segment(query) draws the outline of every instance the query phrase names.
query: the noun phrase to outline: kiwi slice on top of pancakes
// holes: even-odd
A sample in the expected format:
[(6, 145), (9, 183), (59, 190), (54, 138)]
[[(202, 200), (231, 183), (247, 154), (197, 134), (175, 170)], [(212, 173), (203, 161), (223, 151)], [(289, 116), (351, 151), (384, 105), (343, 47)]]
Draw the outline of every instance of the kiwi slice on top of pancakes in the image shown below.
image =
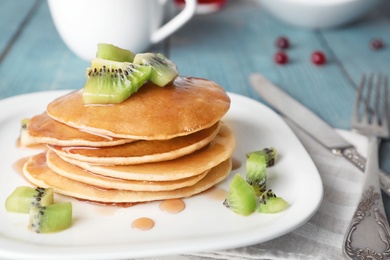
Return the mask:
[(163, 55), (159, 53), (140, 53), (135, 55), (134, 59), (134, 63), (147, 66), (151, 66), (152, 68), (150, 77), (150, 81), (159, 86), (162, 87), (173, 81), (178, 75), (178, 72), (176, 68), (176, 64), (167, 58)]
[(161, 54), (151, 53), (141, 53), (134, 56), (132, 52), (110, 44), (102, 43), (98, 45), (97, 57), (92, 60), (90, 68), (87, 69), (87, 81), (84, 87), (83, 94), (83, 100), (84, 104), (112, 104), (121, 103), (138, 90), (143, 85), (148, 81), (162, 87), (173, 81), (178, 75), (176, 64), (171, 61)]
[(98, 58), (92, 60), (90, 68), (87, 69), (87, 81), (84, 87), (83, 94), (83, 100), (84, 104), (113, 104), (122, 102), (135, 92), (149, 79), (152, 67), (139, 65), (128, 62), (119, 62)]
[(129, 50), (123, 49), (113, 45), (111, 44), (101, 43), (99, 44), (98, 45), (98, 50), (96, 56), (98, 58), (115, 61), (122, 62), (133, 62), (135, 54)]

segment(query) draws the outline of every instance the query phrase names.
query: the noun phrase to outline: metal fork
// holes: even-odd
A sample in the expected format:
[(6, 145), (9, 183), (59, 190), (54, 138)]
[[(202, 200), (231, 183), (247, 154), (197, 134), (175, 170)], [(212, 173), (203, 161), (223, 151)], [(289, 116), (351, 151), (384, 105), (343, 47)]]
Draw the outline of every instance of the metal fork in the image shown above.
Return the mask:
[[(352, 120), (352, 127), (369, 138), (368, 154), (365, 171), (365, 179), (360, 200), (344, 239), (343, 246), (343, 253), (350, 259), (390, 259), (390, 231), (389, 224), (384, 209), (379, 182), (378, 150), (381, 139), (388, 139), (390, 135), (389, 131), (388, 98), (388, 78), (380, 75), (375, 80), (373, 75), (370, 75), (368, 81), (364, 75), (360, 83), (355, 104)], [(373, 88), (375, 93), (373, 98), (371, 95)], [(369, 105), (374, 102), (373, 106)]]

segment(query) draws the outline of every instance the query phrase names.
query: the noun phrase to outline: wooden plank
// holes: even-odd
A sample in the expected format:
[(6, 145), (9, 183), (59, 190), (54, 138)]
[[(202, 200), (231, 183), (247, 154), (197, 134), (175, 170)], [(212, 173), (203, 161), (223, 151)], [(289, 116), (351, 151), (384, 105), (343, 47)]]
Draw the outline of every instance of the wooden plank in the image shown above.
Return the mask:
[(0, 16), (0, 30), (1, 34), (0, 41), (0, 58), (7, 49), (7, 48), (12, 42), (18, 32), (24, 28), (21, 28), (23, 23), (28, 17), (29, 12), (33, 9), (36, 2), (35, 0), (22, 1), (6, 0), (1, 1)]
[(0, 75), (8, 75), (0, 83), (0, 96), (5, 97), (22, 93), (54, 89), (69, 89), (76, 88), (82, 84), (82, 80), (86, 65), (84, 62), (74, 57), (64, 44), (59, 37), (49, 14), (47, 2), (45, 1), (39, 7), (36, 13), (22, 33), (7, 56), (7, 58), (0, 67)]

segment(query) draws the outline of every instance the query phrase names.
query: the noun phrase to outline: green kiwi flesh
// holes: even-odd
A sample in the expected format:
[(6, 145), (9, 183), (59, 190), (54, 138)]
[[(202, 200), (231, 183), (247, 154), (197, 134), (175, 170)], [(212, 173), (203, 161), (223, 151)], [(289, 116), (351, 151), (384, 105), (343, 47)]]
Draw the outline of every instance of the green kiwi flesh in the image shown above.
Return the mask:
[(30, 136), (27, 129), (30, 119), (26, 118), (21, 121), (21, 127), (19, 137), (19, 145), (23, 147), (30, 146), (38, 143), (32, 138)]
[(266, 191), (266, 187), (267, 175), (266, 168), (273, 166), (276, 160), (277, 152), (275, 148), (263, 148), (265, 149), (245, 154), (247, 158), (246, 165), (246, 179), (249, 184), (252, 185), (255, 190), (256, 195), (259, 196)]
[(179, 74), (176, 68), (176, 64), (167, 58), (163, 55), (159, 53), (140, 53), (135, 55), (133, 63), (147, 66), (151, 66), (152, 68), (150, 77), (150, 81), (159, 86), (162, 87), (168, 84), (174, 80)]
[(268, 197), (266, 201), (264, 203), (260, 203), (258, 208), (258, 212), (261, 213), (277, 213), (284, 210), (288, 205), (288, 201), (287, 203), (283, 198), (279, 197)]
[(31, 207), (36, 206), (46, 206), (52, 204), (54, 200), (53, 188), (37, 188), (25, 186), (19, 186), (8, 196), (5, 202), (5, 207), (8, 212), (23, 213), (29, 213)]
[(255, 211), (256, 207), (256, 198), (254, 190), (252, 186), (248, 184), (244, 178), (240, 174), (236, 174), (230, 184), (228, 195), (223, 204), (234, 212), (245, 216), (249, 215)]
[(120, 48), (111, 44), (100, 43), (99, 45), (98, 43), (98, 50), (96, 56), (98, 58), (120, 62), (133, 62), (135, 54), (131, 52), (131, 51)]
[(267, 177), (266, 168), (267, 163), (266, 160), (265, 156), (264, 156), (260, 154), (254, 153), (249, 156), (249, 157), (246, 162), (246, 180), (255, 190), (256, 195), (259, 196), (261, 193), (263, 189), (265, 189)]
[(127, 62), (119, 62), (107, 60), (99, 58), (96, 58), (92, 60), (90, 68), (87, 69), (87, 80), (83, 90), (82, 96), (84, 104), (111, 104), (120, 103), (127, 99), (130, 95), (134, 93), (149, 79), (151, 72), (151, 66), (144, 66)]
[(276, 161), (277, 157), (277, 151), (275, 148), (271, 147), (269, 148), (265, 148), (261, 150), (252, 152), (246, 154), (247, 159), (248, 158), (253, 154), (257, 154), (265, 157), (266, 165), (266, 167), (270, 167), (274, 165)]
[(66, 229), (70, 227), (72, 223), (72, 206), (71, 202), (66, 202), (62, 203), (55, 203), (45, 207), (37, 206), (31, 207), (30, 212), (29, 219), (29, 223), (28, 227), (34, 232), (39, 233), (46, 233), (57, 232)]

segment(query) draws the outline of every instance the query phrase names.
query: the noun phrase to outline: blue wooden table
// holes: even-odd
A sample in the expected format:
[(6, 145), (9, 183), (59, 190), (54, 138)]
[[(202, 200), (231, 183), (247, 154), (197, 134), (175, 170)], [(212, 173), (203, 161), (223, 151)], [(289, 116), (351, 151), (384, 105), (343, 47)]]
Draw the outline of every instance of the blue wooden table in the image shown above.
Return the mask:
[[(181, 75), (201, 77), (216, 81), (228, 91), (248, 96), (263, 102), (249, 86), (248, 77), (252, 72), (260, 72), (319, 115), (334, 127), (344, 129), (351, 129), (350, 120), (356, 88), (361, 74), (378, 71), (390, 75), (390, 2), (375, 10), (359, 21), (348, 26), (331, 30), (310, 30), (292, 27), (276, 20), (262, 9), (258, 2), (251, 0), (231, 0), (222, 11), (209, 15), (198, 15), (166, 41), (152, 47), (151, 51), (161, 52), (168, 56), (177, 64)], [(0, 10), (0, 99), (24, 93), (40, 91), (82, 88), (85, 81), (85, 69), (90, 64), (78, 58), (67, 48), (57, 33), (50, 15), (47, 2), (43, 0), (27, 0), (23, 1), (3, 0)], [(288, 36), (292, 47), (287, 51), (291, 62), (283, 66), (274, 63), (273, 56), (276, 51), (275, 39), (281, 35)], [(381, 150), (381, 167), (390, 173), (390, 142), (383, 142)], [(310, 54), (316, 50), (322, 50), (329, 59), (324, 66), (315, 66), (310, 61)], [(388, 46), (381, 50), (374, 51), (369, 47), (372, 38), (381, 38)], [(387, 208), (390, 213), (390, 200), (386, 197)]]

